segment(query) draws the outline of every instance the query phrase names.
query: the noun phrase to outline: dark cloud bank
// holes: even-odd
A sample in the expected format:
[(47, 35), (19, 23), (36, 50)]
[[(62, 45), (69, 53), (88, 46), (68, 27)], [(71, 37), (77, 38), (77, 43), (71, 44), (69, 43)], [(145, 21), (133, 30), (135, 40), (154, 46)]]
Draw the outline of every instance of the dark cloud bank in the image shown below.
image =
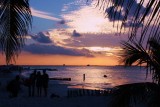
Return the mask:
[(30, 35), (32, 39), (40, 43), (52, 43), (52, 41), (49, 36), (49, 33), (47, 32), (39, 32), (38, 34), (34, 35)]
[(29, 44), (31, 45), (26, 45), (23, 50), (29, 52), (33, 54), (42, 54), (57, 55), (63, 55), (76, 56), (80, 56), (93, 57), (89, 51), (90, 50), (82, 49), (81, 50), (75, 49), (66, 48), (62, 47), (53, 45), (47, 45), (33, 44)]
[[(27, 45), (23, 48), (23, 52), (24, 51), (34, 54), (41, 54), (56, 55), (63, 55), (76, 56), (80, 56), (93, 57), (93, 56), (89, 50), (85, 49), (77, 49), (67, 48), (55, 45), (53, 40), (51, 40), (49, 32), (39, 32), (38, 34), (34, 35), (30, 35), (30, 37), (35, 41), (39, 43), (29, 44), (31, 45)], [(74, 33), (73, 31), (74, 36), (79, 36), (80, 34), (75, 31)]]

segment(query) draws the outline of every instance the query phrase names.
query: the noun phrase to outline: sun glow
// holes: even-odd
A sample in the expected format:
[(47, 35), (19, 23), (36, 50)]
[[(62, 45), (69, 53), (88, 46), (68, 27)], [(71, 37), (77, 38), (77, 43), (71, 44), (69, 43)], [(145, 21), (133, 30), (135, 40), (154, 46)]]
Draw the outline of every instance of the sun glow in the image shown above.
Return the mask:
[[(120, 47), (114, 47), (112, 48), (112, 47), (85, 47), (85, 49), (87, 49), (90, 50), (91, 52), (93, 52), (93, 53), (98, 53), (99, 55), (104, 55), (104, 56), (116, 56), (116, 58), (121, 49)], [(99, 53), (100, 53), (100, 54)]]
[(88, 14), (88, 16), (86, 13), (85, 17), (82, 17), (81, 20), (77, 20), (76, 23), (79, 23), (75, 26), (75, 30), (76, 29), (80, 32), (95, 32), (96, 33), (101, 32), (101, 28), (100, 27), (103, 22), (104, 22), (103, 18), (99, 17), (96, 17), (96, 16), (92, 14)]
[(52, 30), (49, 32), (51, 37), (54, 42), (55, 45), (61, 46), (65, 47), (66, 42), (64, 42), (65, 40), (70, 38), (71, 40), (71, 37), (67, 35), (70, 35), (65, 33), (68, 31), (63, 31), (55, 29), (53, 30)]

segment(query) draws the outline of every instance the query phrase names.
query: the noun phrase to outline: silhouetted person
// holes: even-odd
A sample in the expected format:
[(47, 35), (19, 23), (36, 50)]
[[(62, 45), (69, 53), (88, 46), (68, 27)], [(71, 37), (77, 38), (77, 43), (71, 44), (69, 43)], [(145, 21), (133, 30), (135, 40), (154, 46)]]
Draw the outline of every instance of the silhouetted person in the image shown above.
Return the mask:
[(47, 73), (46, 74), (46, 70), (43, 70), (42, 81), (42, 85), (45, 96), (47, 96), (48, 91), (48, 87), (49, 77)]
[(83, 74), (83, 81), (85, 81), (85, 74)]
[(29, 96), (34, 96), (35, 91), (36, 77), (36, 70), (34, 70), (34, 72), (30, 74), (29, 81), (30, 81), (29, 88)]
[(38, 72), (37, 75), (36, 83), (37, 91), (38, 96), (41, 96), (42, 86), (42, 76), (40, 72)]
[(11, 80), (7, 86), (7, 91), (9, 91), (11, 95), (10, 94), (11, 99), (13, 97), (17, 97), (20, 89), (20, 76), (18, 75), (14, 78), (16, 79)]

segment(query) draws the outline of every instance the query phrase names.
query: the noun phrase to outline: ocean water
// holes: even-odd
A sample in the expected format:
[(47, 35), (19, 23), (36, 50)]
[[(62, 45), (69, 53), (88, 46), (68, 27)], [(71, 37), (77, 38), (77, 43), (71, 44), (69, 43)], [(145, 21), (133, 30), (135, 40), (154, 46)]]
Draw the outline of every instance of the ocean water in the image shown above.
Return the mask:
[[(114, 66), (32, 66), (29, 68), (35, 69), (35, 68), (39, 69), (48, 68), (52, 69), (56, 69), (59, 71), (47, 71), (47, 74), (48, 72), (50, 78), (58, 77), (65, 78), (71, 78), (71, 81), (63, 81), (61, 80), (57, 81), (59, 85), (60, 84), (67, 84), (69, 88), (94, 88), (103, 89), (110, 88), (115, 86), (129, 83), (144, 82), (150, 82), (152, 81), (150, 73), (146, 79), (146, 69), (143, 67), (138, 67), (136, 66), (132, 67)], [(22, 74), (27, 77), (28, 77), (32, 71), (31, 70), (28, 70)], [(85, 80), (83, 80), (83, 74), (85, 74)], [(108, 77), (104, 77), (105, 74)], [(50, 81), (54, 81), (56, 80), (52, 80)]]

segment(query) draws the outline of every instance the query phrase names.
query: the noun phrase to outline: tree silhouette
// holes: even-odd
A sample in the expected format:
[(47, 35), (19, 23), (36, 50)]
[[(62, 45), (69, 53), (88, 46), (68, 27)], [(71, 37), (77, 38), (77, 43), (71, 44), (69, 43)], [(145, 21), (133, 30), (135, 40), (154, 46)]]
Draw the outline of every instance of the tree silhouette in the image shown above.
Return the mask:
[(125, 66), (130, 66), (134, 64), (141, 65), (145, 66), (147, 69), (146, 75), (147, 74), (149, 73), (149, 70), (152, 75), (152, 78), (154, 82), (160, 85), (160, 44), (159, 40), (160, 38), (156, 36), (155, 36), (151, 38), (150, 38), (148, 42), (149, 48), (150, 46), (149, 50), (146, 50), (146, 49), (142, 44), (138, 43), (132, 41), (131, 43), (123, 41), (122, 44), (122, 53), (120, 54), (121, 58), (121, 62), (124, 63)]
[(2, 51), (5, 55), (6, 59), (6, 63), (8, 64), (13, 61), (15, 61), (16, 55), (17, 57), (19, 53), (24, 44), (27, 33), (28, 35), (28, 30), (30, 26), (31, 28), (31, 22), (32, 18), (31, 13), (29, 6), (28, 0), (1, 0), (0, 3), (0, 27), (0, 46), (2, 50)]
[(160, 0), (139, 0), (138, 4), (136, 0), (91, 0), (96, 2), (96, 7), (97, 7), (101, 10), (103, 10), (107, 18), (108, 17), (112, 22), (113, 20), (113, 24), (115, 27), (115, 22), (122, 22), (119, 27), (119, 24), (117, 25), (120, 32), (120, 34), (124, 27), (124, 29), (129, 26), (129, 30), (128, 41), (124, 41), (122, 42), (122, 46), (121, 61), (127, 66), (132, 66), (132, 64), (136, 64), (139, 65), (143, 64), (147, 69), (146, 76), (149, 72), (150, 73), (152, 74), (152, 78), (154, 83), (141, 83), (127, 84), (119, 86), (114, 87), (113, 95), (111, 99), (110, 106), (113, 107), (131, 107), (136, 106), (137, 103), (141, 103), (142, 102), (146, 104), (145, 107), (160, 107), (160, 103), (158, 99), (160, 98), (160, 7)]
[(121, 62), (123, 62), (125, 66), (132, 66), (132, 64), (141, 65), (148, 69), (147, 70), (146, 74), (151, 73), (152, 75), (153, 83), (135, 83), (122, 85), (114, 87), (113, 95), (111, 99), (110, 106), (113, 107), (126, 107), (135, 106), (138, 104), (142, 103), (142, 102), (146, 104), (147, 107), (158, 107), (160, 106), (160, 102), (158, 100), (160, 97), (160, 46), (159, 37), (155, 36), (151, 38), (150, 38), (148, 42), (148, 44), (150, 48), (148, 51), (143, 45), (138, 42), (127, 42), (123, 41), (122, 44), (122, 53), (120, 54), (122, 59), (121, 58)]
[[(95, 1), (96, 7), (97, 7), (101, 10), (103, 10), (106, 16), (110, 18), (113, 22), (118, 21), (122, 21), (122, 23), (119, 28), (121, 32), (121, 30), (126, 27), (126, 23), (130, 22), (129, 23), (130, 28), (129, 39), (131, 40), (135, 40), (137, 35), (140, 33), (140, 32), (136, 32), (139, 30), (141, 31), (141, 34), (139, 39), (138, 37), (138, 41), (142, 44), (145, 39), (145, 38), (149, 39), (155, 35), (158, 35), (159, 37), (160, 31), (160, 0), (139, 0), (138, 4), (137, 1), (138, 0), (93, 0), (91, 1)], [(132, 17), (129, 16), (132, 15)]]

